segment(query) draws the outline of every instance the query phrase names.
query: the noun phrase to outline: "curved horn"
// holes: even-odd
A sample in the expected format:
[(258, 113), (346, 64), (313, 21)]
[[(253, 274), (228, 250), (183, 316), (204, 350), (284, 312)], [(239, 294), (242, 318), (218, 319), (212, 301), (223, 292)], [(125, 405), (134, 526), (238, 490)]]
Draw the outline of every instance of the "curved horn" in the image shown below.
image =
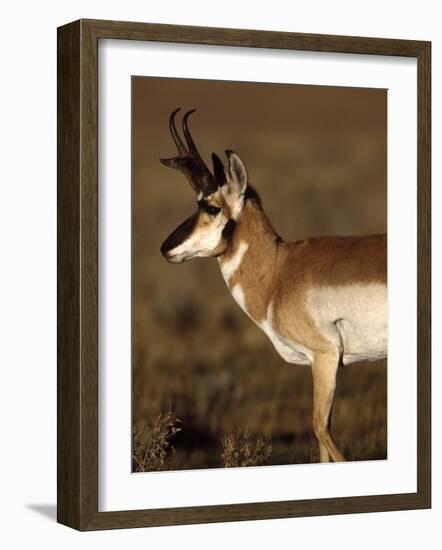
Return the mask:
[(196, 158), (201, 159), (201, 157), (194, 142), (189, 130), (187, 121), (189, 116), (197, 110), (193, 109), (186, 113), (183, 117), (182, 126), (183, 124), (183, 131), (187, 144), (189, 150), (191, 154), (195, 156)]
[(196, 192), (201, 192), (206, 196), (214, 192), (218, 189), (218, 184), (214, 176), (207, 167), (199, 153), (189, 131), (187, 123), (188, 118), (196, 109), (188, 111), (183, 118), (183, 131), (187, 144), (187, 148), (177, 131), (175, 124), (175, 115), (181, 108), (177, 108), (171, 114), (169, 118), (169, 126), (171, 134), (179, 153), (177, 157), (166, 159), (159, 159), (163, 164), (171, 168), (174, 168), (183, 172)]
[(171, 114), (169, 118), (169, 129), (175, 144), (180, 155), (189, 154), (175, 126), (175, 115), (180, 111), (180, 107), (176, 108)]

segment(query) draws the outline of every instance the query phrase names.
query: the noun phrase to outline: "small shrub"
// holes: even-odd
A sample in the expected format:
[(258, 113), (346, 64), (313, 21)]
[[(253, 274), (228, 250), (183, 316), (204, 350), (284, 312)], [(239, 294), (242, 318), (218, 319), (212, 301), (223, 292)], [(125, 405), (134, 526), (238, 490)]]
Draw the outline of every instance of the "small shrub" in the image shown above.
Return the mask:
[(262, 437), (252, 441), (247, 430), (242, 433), (223, 435), (222, 442), (222, 446), (223, 450), (221, 455), (226, 468), (233, 467), (237, 467), (258, 466), (266, 463), (272, 453), (272, 446), (270, 441), (265, 441)]
[(133, 470), (136, 472), (155, 471), (168, 470), (167, 462), (170, 455), (173, 451), (171, 441), (176, 434), (182, 429), (179, 426), (181, 421), (170, 412), (159, 415), (152, 425), (147, 425), (140, 431), (134, 434), (133, 449)]

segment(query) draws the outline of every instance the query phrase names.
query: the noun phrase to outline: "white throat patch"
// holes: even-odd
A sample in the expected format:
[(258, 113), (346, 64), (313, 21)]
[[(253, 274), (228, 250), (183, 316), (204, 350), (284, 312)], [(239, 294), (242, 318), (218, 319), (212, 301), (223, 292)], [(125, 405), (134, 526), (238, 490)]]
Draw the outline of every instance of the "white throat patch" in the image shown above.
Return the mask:
[(249, 247), (249, 244), (242, 240), (237, 249), (234, 253), (231, 258), (223, 262), (220, 259), (219, 261), (222, 274), (227, 285), (228, 285), (231, 278), (236, 271), (240, 265), (244, 256)]

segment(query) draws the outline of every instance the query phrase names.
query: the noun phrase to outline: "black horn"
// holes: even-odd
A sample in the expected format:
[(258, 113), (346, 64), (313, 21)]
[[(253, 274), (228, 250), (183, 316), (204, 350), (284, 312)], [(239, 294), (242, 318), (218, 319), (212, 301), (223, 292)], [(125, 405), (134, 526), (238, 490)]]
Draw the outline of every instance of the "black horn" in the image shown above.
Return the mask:
[(214, 153), (212, 153), (212, 159), (214, 175), (218, 186), (221, 187), (227, 182), (224, 167), (222, 162), (218, 156)]
[(169, 126), (170, 132), (175, 143), (179, 154), (183, 155), (187, 154), (187, 149), (177, 131), (175, 124), (175, 115), (179, 112), (181, 108), (179, 107), (174, 110), (171, 114), (169, 118)]
[(171, 114), (169, 118), (169, 126), (172, 137), (178, 151), (179, 155), (176, 157), (168, 159), (159, 159), (163, 164), (169, 167), (182, 171), (191, 184), (192, 187), (197, 193), (202, 192), (205, 197), (216, 191), (218, 186), (215, 178), (207, 167), (197, 149), (189, 130), (187, 122), (188, 117), (195, 111), (195, 109), (188, 111), (183, 118), (183, 132), (186, 140), (187, 146), (185, 145), (178, 132), (175, 125), (175, 116), (181, 108), (177, 108)]
[(188, 126), (187, 120), (189, 116), (195, 112), (195, 109), (188, 111), (183, 117), (183, 131), (187, 144), (189, 151), (193, 156), (202, 160), (191, 135)]

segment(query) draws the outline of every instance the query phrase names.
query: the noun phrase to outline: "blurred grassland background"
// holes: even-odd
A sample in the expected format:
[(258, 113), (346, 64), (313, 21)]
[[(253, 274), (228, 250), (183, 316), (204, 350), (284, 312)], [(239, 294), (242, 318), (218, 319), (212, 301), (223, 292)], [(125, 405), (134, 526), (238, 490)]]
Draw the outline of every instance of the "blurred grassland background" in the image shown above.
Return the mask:
[[(387, 95), (386, 90), (133, 77), (133, 155), (133, 348), (133, 428), (142, 447), (159, 416), (169, 412), (181, 421), (170, 442), (174, 447), (156, 469), (192, 469), (224, 466), (222, 441), (246, 431), (251, 441), (266, 441), (272, 451), (265, 464), (288, 464), (318, 461), (317, 445), (311, 430), (312, 388), (310, 367), (285, 364), (267, 338), (237, 306), (222, 279), (216, 259), (199, 259), (178, 265), (168, 264), (161, 256), (159, 246), (172, 230), (196, 209), (195, 197), (184, 175), (160, 165), (159, 158), (177, 154), (168, 130), (168, 116), (175, 107), (198, 110), (188, 121), (201, 155), (209, 162), (212, 150), (223, 156), (224, 149), (234, 149), (247, 164), (250, 180), (262, 197), (264, 208), (278, 233), (286, 240), (323, 235), (360, 235), (387, 232)], [(340, 368), (331, 430), (348, 460), (381, 459), (387, 457), (387, 361), (363, 363)]]

